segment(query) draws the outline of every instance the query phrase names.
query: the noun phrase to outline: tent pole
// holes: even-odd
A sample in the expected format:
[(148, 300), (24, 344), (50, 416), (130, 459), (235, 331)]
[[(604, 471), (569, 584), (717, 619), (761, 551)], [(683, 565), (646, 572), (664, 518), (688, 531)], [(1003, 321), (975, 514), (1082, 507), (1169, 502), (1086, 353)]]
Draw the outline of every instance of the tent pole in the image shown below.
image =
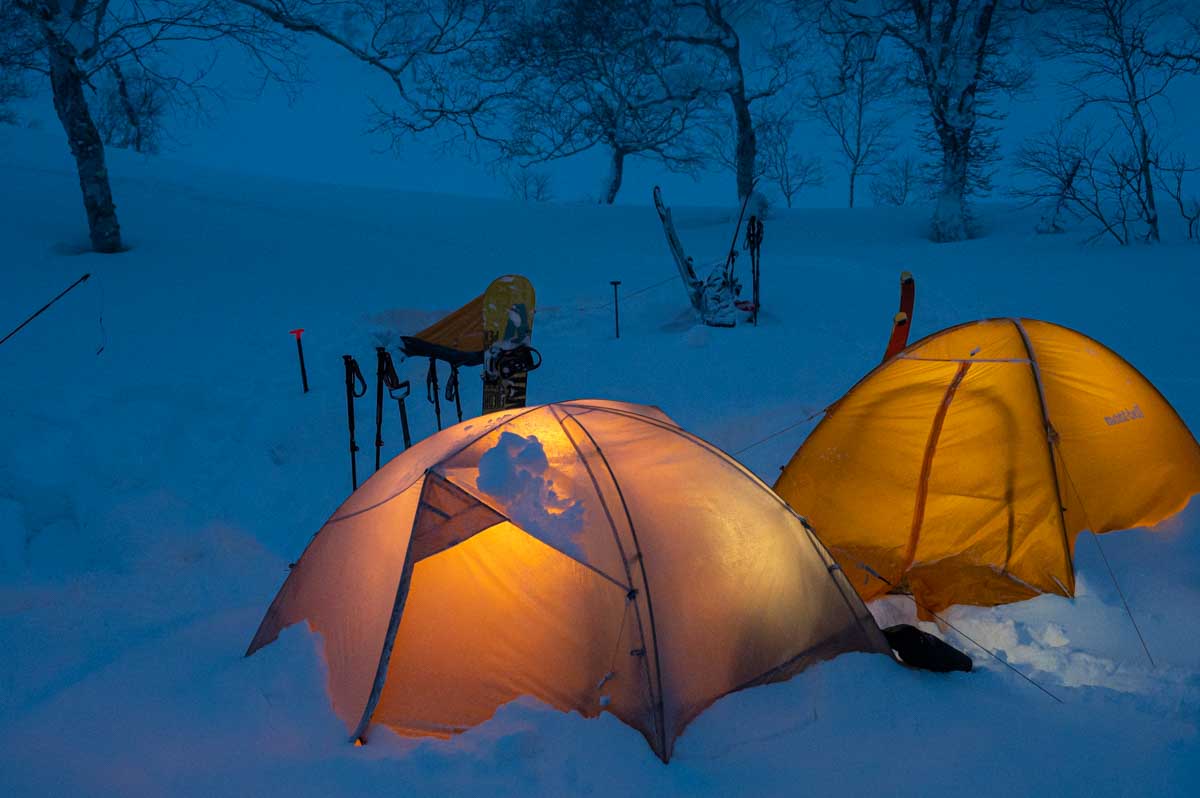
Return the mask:
[(1047, 440), (1051, 469), (1054, 478), (1056, 493), (1059, 503), (1059, 514), (1062, 525), (1065, 551), (1073, 593), (1074, 585), (1074, 567), (1065, 515), (1065, 509), (1055, 455), (1055, 447), (1059, 448), (1057, 462), (1062, 464), (1063, 471), (1076, 495), (1086, 523), (1124, 608), (1152, 668), (1156, 667), (1143, 635), (1134, 617), (1119, 583), (1084, 507), (1082, 498), (1071, 477), (1059, 444), (1058, 433), (1054, 430), (1049, 416), (1039, 364), (1027, 333), (1019, 319), (1012, 319), (1021, 337), (1029, 358), (1035, 381), (1047, 436)]
[(1055, 488), (1055, 496), (1057, 500), (1068, 576), (1070, 580), (1072, 596), (1074, 592), (1074, 567), (1069, 534), (1065, 517), (1065, 508), (1062, 489), (1058, 475), (1058, 468), (1054, 450), (1057, 434), (1050, 419), (1039, 364), (1027, 333), (1019, 319), (1011, 319), (1021, 338), (1027, 354), (1036, 388), (1046, 436), (1050, 468)]

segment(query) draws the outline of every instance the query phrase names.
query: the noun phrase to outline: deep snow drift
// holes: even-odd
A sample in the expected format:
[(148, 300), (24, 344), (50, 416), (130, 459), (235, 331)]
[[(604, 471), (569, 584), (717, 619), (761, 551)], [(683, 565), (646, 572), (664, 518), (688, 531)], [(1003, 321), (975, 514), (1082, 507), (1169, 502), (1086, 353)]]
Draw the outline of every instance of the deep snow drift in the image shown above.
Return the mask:
[[(0, 127), (0, 325), (6, 331), (86, 270), (94, 276), (0, 350), (0, 736), (0, 793), (5, 795), (326, 794), (375, 791), (517, 793), (954, 792), (969, 794), (1193, 794), (1200, 784), (1200, 637), (1193, 633), (1200, 604), (1200, 506), (1154, 529), (1112, 534), (1102, 540), (1157, 663), (1147, 663), (1092, 541), (1078, 542), (1079, 596), (1072, 602), (1049, 596), (1001, 609), (955, 609), (949, 619), (1062, 698), (1058, 704), (953, 634), (980, 667), (969, 676), (909, 672), (879, 656), (842, 656), (783, 684), (749, 690), (718, 702), (685, 732), (669, 767), (658, 762), (638, 734), (607, 715), (592, 722), (520, 700), (487, 724), (449, 742), (403, 740), (379, 728), (366, 748), (353, 748), (329, 707), (314, 635), (296, 627), (249, 660), (241, 655), (289, 564), (349, 490), (341, 353), (355, 354), (369, 374), (374, 344), (416, 329), (474, 297), (495, 275), (515, 271), (531, 277), (540, 300), (534, 338), (546, 361), (530, 380), (530, 402), (598, 396), (658, 405), (688, 429), (738, 455), (769, 483), (812, 425), (803, 423), (759, 446), (746, 447), (834, 401), (882, 356), (902, 267), (919, 280), (914, 336), (983, 316), (1026, 315), (1075, 327), (1120, 352), (1156, 384), (1194, 429), (1200, 429), (1200, 378), (1194, 367), (1200, 248), (1182, 243), (1125, 249), (1033, 234), (1034, 216), (1003, 207), (983, 208), (986, 238), (938, 247), (923, 240), (924, 209), (774, 212), (766, 225), (761, 326), (719, 330), (694, 325), (652, 207), (537, 206), (250, 178), (113, 154), (115, 189), (131, 251), (115, 258), (81, 254), (84, 232), (76, 182), (58, 139)], [(670, 197), (684, 245), (701, 258), (720, 258), (730, 233), (731, 209), (687, 208), (686, 197)], [(409, 405), (417, 437), (434, 429), (422, 386), (424, 362), (399, 365), (418, 387)], [(291, 328), (303, 326), (312, 393), (301, 395)], [(372, 408), (359, 405), (360, 472), (369, 473)], [(623, 280), (622, 338), (612, 338), (611, 279)], [(479, 381), (463, 372), (464, 407), (479, 407)], [(400, 432), (388, 417), (386, 456), (399, 452)]]

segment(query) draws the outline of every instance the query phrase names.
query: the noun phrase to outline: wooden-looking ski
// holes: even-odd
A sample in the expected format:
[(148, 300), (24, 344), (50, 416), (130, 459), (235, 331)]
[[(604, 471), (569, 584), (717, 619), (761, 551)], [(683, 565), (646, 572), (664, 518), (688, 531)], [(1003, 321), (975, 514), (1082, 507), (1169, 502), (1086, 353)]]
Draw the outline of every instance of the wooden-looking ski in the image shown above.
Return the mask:
[(904, 270), (900, 277), (900, 285), (901, 291), (899, 312), (894, 316), (891, 335), (883, 358), (885, 362), (903, 350), (907, 345), (915, 299), (915, 280), (910, 272)]

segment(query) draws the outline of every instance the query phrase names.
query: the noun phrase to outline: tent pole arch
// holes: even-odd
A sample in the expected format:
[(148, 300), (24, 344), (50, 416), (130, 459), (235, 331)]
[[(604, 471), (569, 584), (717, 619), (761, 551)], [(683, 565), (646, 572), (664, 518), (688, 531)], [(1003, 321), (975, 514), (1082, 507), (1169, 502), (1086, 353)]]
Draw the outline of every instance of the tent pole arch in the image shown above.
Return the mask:
[(404, 564), (391, 614), (382, 647), (371, 691), (359, 722), (349, 738), (350, 742), (365, 742), (370, 720), (381, 696), (386, 679), (392, 651), (411, 583), (413, 570), (411, 559), (412, 549), (412, 541), (411, 536), (405, 554)]
[[(552, 412), (564, 434), (571, 443), (586, 471), (602, 507), (613, 535), (614, 542), (620, 556), (630, 590), (634, 582), (633, 575), (624, 546), (617, 531), (615, 520), (601, 489), (591, 464), (568, 429), (557, 407)], [(638, 636), (643, 652), (646, 648), (646, 635), (640, 607), (636, 606), (637, 599), (635, 595), (627, 601), (635, 604)], [(654, 689), (646, 658), (642, 656), (642, 670), (648, 692), (653, 700)], [(590, 438), (591, 437), (574, 416), (563, 412)], [(636, 549), (636, 536), (634, 540), (637, 560), (642, 563), (641, 551)], [(643, 572), (643, 585), (647, 582)], [(656, 664), (658, 654), (655, 648)]]
[[(1044, 425), (1049, 463), (1058, 505), (1058, 514), (1062, 535), (1067, 573), (1071, 588), (1070, 592), (1073, 597), (1075, 590), (1074, 566), (1065, 514), (1064, 499), (1058, 473), (1058, 460), (1055, 456), (1054, 450), (1057, 437), (1049, 413), (1039, 363), (1031, 341), (1020, 319), (1010, 319), (1018, 332), (1028, 356), (1032, 374), (1035, 384)], [(1065, 462), (1063, 466), (1065, 472)]]
[(923, 456), (909, 535), (903, 559), (902, 573), (907, 571), (912, 565), (915, 558), (917, 545), (924, 519), (927, 501), (929, 482), (932, 472), (933, 462), (945, 421), (956, 393), (964, 379), (971, 364), (968, 360), (960, 363), (953, 378), (947, 387), (932, 421)]
[(611, 478), (631, 533), (646, 595), (647, 613), (649, 618), (651, 642), (655, 657), (655, 678), (657, 686), (654, 709), (658, 724), (660, 751), (660, 758), (666, 763), (669, 759), (670, 753), (666, 734), (664, 700), (660, 651), (658, 646), (656, 626), (650, 587), (644, 559), (637, 537), (636, 529), (622, 490), (611, 464), (594, 437), (576, 415), (567, 412), (590, 440)]

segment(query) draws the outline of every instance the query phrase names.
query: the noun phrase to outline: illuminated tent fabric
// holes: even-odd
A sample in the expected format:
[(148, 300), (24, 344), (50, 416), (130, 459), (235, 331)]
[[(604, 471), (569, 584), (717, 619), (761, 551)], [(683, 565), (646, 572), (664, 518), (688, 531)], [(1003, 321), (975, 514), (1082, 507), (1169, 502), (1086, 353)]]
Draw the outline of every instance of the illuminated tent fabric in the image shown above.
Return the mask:
[(1138, 371), (1098, 342), (1064, 327), (1028, 319), (992, 319), (951, 328), (923, 339), (874, 370), (833, 406), (783, 471), (774, 489), (807, 515), (864, 600), (890, 591), (889, 585), (860, 567), (865, 564), (934, 612), (953, 604), (996, 605), (1047, 593), (1074, 596), (1073, 544), (1084, 528), (1099, 533), (1154, 524), (1182, 509), (1200, 489), (1200, 447), (1172, 407)]
[(606, 709), (644, 734), (656, 754), (666, 762), (683, 727), (717, 698), (744, 687), (785, 679), (812, 663), (851, 650), (891, 653), (874, 620), (810, 530), (767, 486), (724, 453), (679, 428), (659, 410), (591, 399), (496, 413), (443, 430), (394, 459), (356, 491), (315, 536), (272, 603), (247, 653), (271, 642), (283, 628), (303, 620), (323, 636), (332, 706), (356, 738), (374, 721), (404, 734), (445, 736), (482, 723), (501, 705), (523, 694), (591, 718)]

